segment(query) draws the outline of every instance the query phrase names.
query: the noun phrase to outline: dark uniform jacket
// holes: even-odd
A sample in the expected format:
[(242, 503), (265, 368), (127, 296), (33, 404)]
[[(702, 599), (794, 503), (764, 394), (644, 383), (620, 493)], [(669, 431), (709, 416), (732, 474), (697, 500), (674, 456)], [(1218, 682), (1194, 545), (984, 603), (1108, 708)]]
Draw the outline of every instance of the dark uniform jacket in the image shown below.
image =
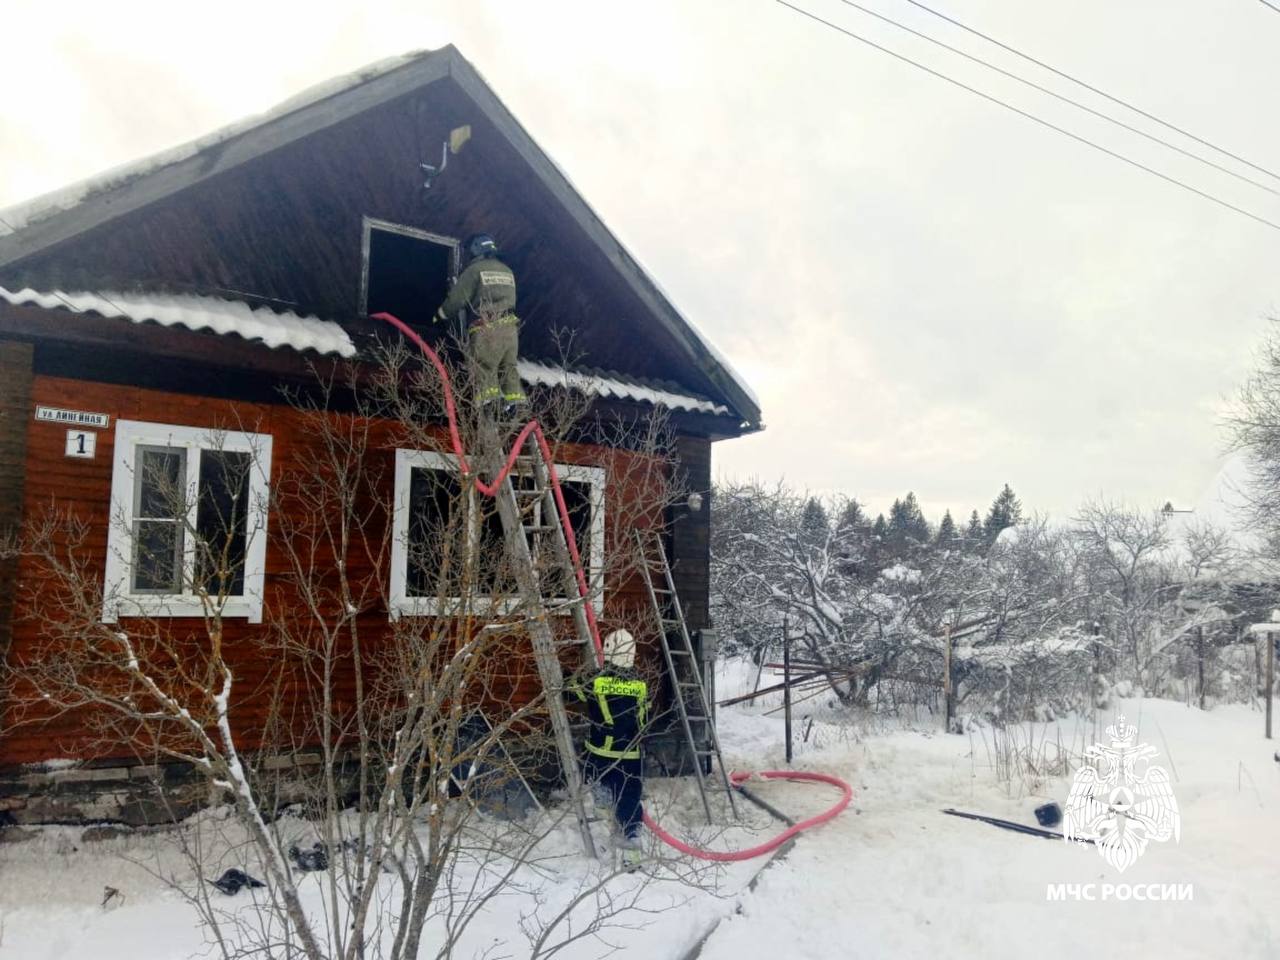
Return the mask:
[(570, 691), (586, 704), (591, 727), (585, 748), (594, 755), (609, 759), (641, 759), (640, 743), (646, 721), (647, 684), (632, 671), (615, 668), (607, 668), (585, 684), (571, 684)]
[(464, 308), (470, 311), (470, 323), (477, 325), (485, 318), (496, 320), (513, 314), (516, 306), (516, 284), (513, 272), (501, 261), (492, 257), (485, 257), (473, 261), (465, 268), (450, 291), (439, 312), (448, 320), (458, 316)]

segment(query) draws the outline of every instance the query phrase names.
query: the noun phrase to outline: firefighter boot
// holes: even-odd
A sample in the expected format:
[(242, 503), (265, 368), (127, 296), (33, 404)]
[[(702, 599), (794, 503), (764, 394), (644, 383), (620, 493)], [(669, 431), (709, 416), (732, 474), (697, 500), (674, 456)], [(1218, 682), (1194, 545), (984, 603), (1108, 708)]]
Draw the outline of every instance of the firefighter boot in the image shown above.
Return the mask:
[(639, 837), (629, 837), (622, 842), (622, 861), (623, 869), (628, 872), (633, 872), (639, 868), (643, 861), (643, 854)]

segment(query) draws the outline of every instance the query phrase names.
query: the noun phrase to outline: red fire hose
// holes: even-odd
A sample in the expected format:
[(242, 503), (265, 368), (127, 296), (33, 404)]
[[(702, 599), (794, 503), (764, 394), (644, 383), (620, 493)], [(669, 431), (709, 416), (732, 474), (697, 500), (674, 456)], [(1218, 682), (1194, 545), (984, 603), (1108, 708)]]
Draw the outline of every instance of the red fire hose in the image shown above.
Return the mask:
[(838, 801), (822, 813), (795, 824), (767, 841), (745, 850), (728, 852), (710, 851), (690, 846), (667, 832), (645, 812), (644, 819), (646, 826), (668, 845), (686, 854), (702, 860), (725, 862), (748, 860), (772, 851), (803, 831), (831, 820), (846, 808), (853, 798), (853, 791), (850, 785), (834, 776), (822, 773), (790, 770), (772, 770), (753, 773), (745, 772), (733, 772), (730, 776), (731, 783), (736, 787), (740, 786), (752, 777), (823, 783), (839, 788), (842, 794)]
[[(411, 328), (394, 315), (382, 311), (371, 318), (387, 321), (416, 345), (435, 369), (441, 380), (451, 445), (464, 476), (471, 478), (477, 490), (487, 497), (495, 497), (501, 484), (514, 468), (520, 452), (530, 435), (534, 436), (546, 467), (595, 650), (598, 665), (604, 665), (603, 645), (582, 566), (580, 555), (549, 445), (537, 420), (530, 420), (519, 433), (502, 468), (489, 484), (485, 484), (472, 470), (466, 457), (458, 426), (455, 403), (448, 372), (437, 353)], [(841, 790), (841, 798), (824, 812), (795, 824), (769, 840), (745, 850), (731, 852), (709, 851), (690, 846), (667, 832), (645, 812), (644, 823), (657, 836), (676, 850), (699, 859), (724, 862), (748, 860), (772, 851), (803, 831), (831, 820), (846, 808), (853, 798), (852, 788), (839, 778), (823, 773), (788, 770), (771, 770), (753, 773), (736, 771), (729, 776), (733, 786), (738, 787), (753, 777), (829, 784)]]
[(372, 319), (382, 319), (394, 326), (415, 344), (434, 367), (441, 379), (451, 445), (464, 476), (472, 478), (476, 489), (486, 497), (495, 497), (502, 483), (514, 468), (519, 455), (530, 434), (534, 435), (547, 470), (579, 591), (596, 654), (598, 665), (603, 665), (603, 647), (593, 605), (589, 601), (589, 591), (582, 568), (580, 555), (549, 445), (537, 420), (530, 420), (519, 433), (502, 468), (489, 484), (485, 484), (472, 470), (466, 458), (458, 426), (455, 403), (448, 372), (437, 353), (411, 328), (394, 315), (383, 312), (372, 315)]

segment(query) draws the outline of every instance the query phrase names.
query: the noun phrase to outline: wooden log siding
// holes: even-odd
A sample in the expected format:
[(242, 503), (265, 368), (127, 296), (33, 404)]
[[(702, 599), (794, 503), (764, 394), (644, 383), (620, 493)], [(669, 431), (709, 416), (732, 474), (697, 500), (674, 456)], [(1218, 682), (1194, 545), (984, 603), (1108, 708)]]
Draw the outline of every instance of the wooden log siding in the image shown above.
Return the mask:
[[(272, 435), (272, 488), (278, 490), (282, 478), (304, 464), (309, 445), (318, 443), (299, 412), (284, 405), (240, 402), (36, 374), (20, 419), (26, 424), (25, 485), (22, 500), (28, 522), (52, 504), (72, 510), (90, 525), (86, 553), (96, 561), (95, 574), (101, 576), (107, 548), (115, 425), (120, 418), (210, 429), (236, 429)], [(261, 731), (267, 720), (268, 693), (275, 683), (304, 683), (300, 664), (280, 662), (255, 641), (270, 629), (269, 615), (263, 625), (232, 618), (224, 624), (224, 651), (236, 678), (232, 701), (232, 720), (244, 749), (262, 746)], [(84, 715), (68, 714), (14, 727), (12, 704), (0, 721), (0, 766), (34, 762), (51, 758), (113, 759), (133, 756), (128, 746), (98, 744)], [(557, 448), (557, 460), (601, 466), (606, 470), (606, 553), (630, 546), (630, 524), (650, 492), (640, 488), (644, 481), (618, 481), (645, 473), (626, 461), (642, 455), (613, 449), (566, 444)], [(106, 413), (112, 417), (111, 427), (97, 432), (97, 450), (94, 460), (72, 459), (64, 456), (65, 426), (30, 421), (36, 403)], [(495, 682), (519, 704), (539, 692), (536, 672), (525, 639), (511, 641)], [(11, 657), (31, 656), (43, 643), (39, 622), (22, 616), (28, 606), (26, 589), (39, 587), (32, 561), (24, 561), (18, 568), (17, 603)], [(298, 600), (288, 594), (286, 557), (277, 542), (279, 518), (269, 517), (265, 602), (269, 612)], [(635, 630), (635, 613), (644, 607), (638, 578), (621, 583), (607, 583), (603, 630), (625, 625)], [(361, 613), (360, 630), (374, 660), (392, 628), (383, 605)], [(388, 495), (394, 474), (393, 424), (376, 425), (385, 459), (383, 470)], [(651, 671), (659, 669), (655, 641), (641, 628), (641, 667)], [(166, 621), (175, 636), (189, 635), (198, 643), (204, 632), (199, 623), (188, 618)], [(353, 681), (349, 669), (336, 683), (337, 698), (350, 700)], [(354, 554), (347, 561), (354, 570), (361, 561)], [(3, 383), (9, 393), (15, 381), (6, 375)], [(574, 648), (567, 648), (565, 660), (571, 665)]]
[(677, 590), (684, 608), (690, 632), (710, 627), (709, 600), (711, 462), (711, 441), (705, 437), (681, 436), (677, 442), (678, 473), (688, 491), (702, 494), (702, 504), (697, 512), (677, 508), (672, 515), (670, 553)]
[[(696, 392), (715, 393), (716, 389), (648, 315), (646, 308), (553, 196), (534, 182), (517, 153), (454, 85), (442, 81), (413, 96), (391, 102), (256, 159), (168, 199), (59, 244), (51, 250), (0, 270), (0, 286), (105, 290), (135, 285), (207, 292), (233, 290), (283, 301), (296, 310), (346, 322), (359, 314), (364, 216), (458, 238), (483, 230), (496, 236), (519, 281), (522, 355), (556, 362), (562, 353), (557, 331), (572, 330), (574, 361), (668, 381), (678, 375)], [(438, 162), (440, 147), (451, 127), (472, 124), (472, 139), (427, 192), (422, 189), (420, 161)]]
[[(15, 532), (21, 523), (23, 502), (27, 435), (31, 404), (31, 391), (33, 376), (33, 350), (30, 344), (11, 341), (0, 341), (0, 539)], [(12, 634), (12, 620), (16, 590), (16, 560), (0, 558), (0, 663), (7, 652)], [(3, 704), (3, 689), (0, 687), (0, 704)]]

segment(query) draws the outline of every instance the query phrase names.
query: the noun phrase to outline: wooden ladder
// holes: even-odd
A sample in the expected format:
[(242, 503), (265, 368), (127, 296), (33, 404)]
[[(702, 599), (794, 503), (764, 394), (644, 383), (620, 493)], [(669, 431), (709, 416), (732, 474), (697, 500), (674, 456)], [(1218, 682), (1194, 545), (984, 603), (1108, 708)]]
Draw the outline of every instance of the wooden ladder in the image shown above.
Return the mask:
[[(720, 783), (728, 799), (733, 818), (738, 817), (733, 788), (724, 764), (710, 703), (659, 531), (636, 529), (635, 533), (642, 577), (659, 630), (659, 638), (673, 687), (674, 699), (689, 757), (692, 761), (697, 785), (708, 823), (713, 822), (703, 762), (710, 759), (718, 769)], [(695, 737), (694, 727), (699, 729), (701, 737)]]
[[(530, 538), (548, 533), (557, 567), (561, 571), (562, 595), (572, 612), (577, 643), (582, 645), (584, 656), (595, 658), (595, 645), (585, 608), (590, 598), (580, 598), (576, 574), (548, 475), (537, 441), (530, 435), (526, 452), (532, 471), (532, 488), (517, 487), (513, 480), (515, 470), (502, 481), (495, 499), (522, 604), (523, 624), (529, 633), (555, 739), (559, 759), (586, 853), (594, 859), (598, 855), (589, 829), (582, 772), (564, 701), (564, 677), (558, 653), (558, 644), (553, 633), (547, 599), (543, 595)], [(492, 477), (500, 470), (503, 462), (496, 423), (482, 423), (485, 471)]]

